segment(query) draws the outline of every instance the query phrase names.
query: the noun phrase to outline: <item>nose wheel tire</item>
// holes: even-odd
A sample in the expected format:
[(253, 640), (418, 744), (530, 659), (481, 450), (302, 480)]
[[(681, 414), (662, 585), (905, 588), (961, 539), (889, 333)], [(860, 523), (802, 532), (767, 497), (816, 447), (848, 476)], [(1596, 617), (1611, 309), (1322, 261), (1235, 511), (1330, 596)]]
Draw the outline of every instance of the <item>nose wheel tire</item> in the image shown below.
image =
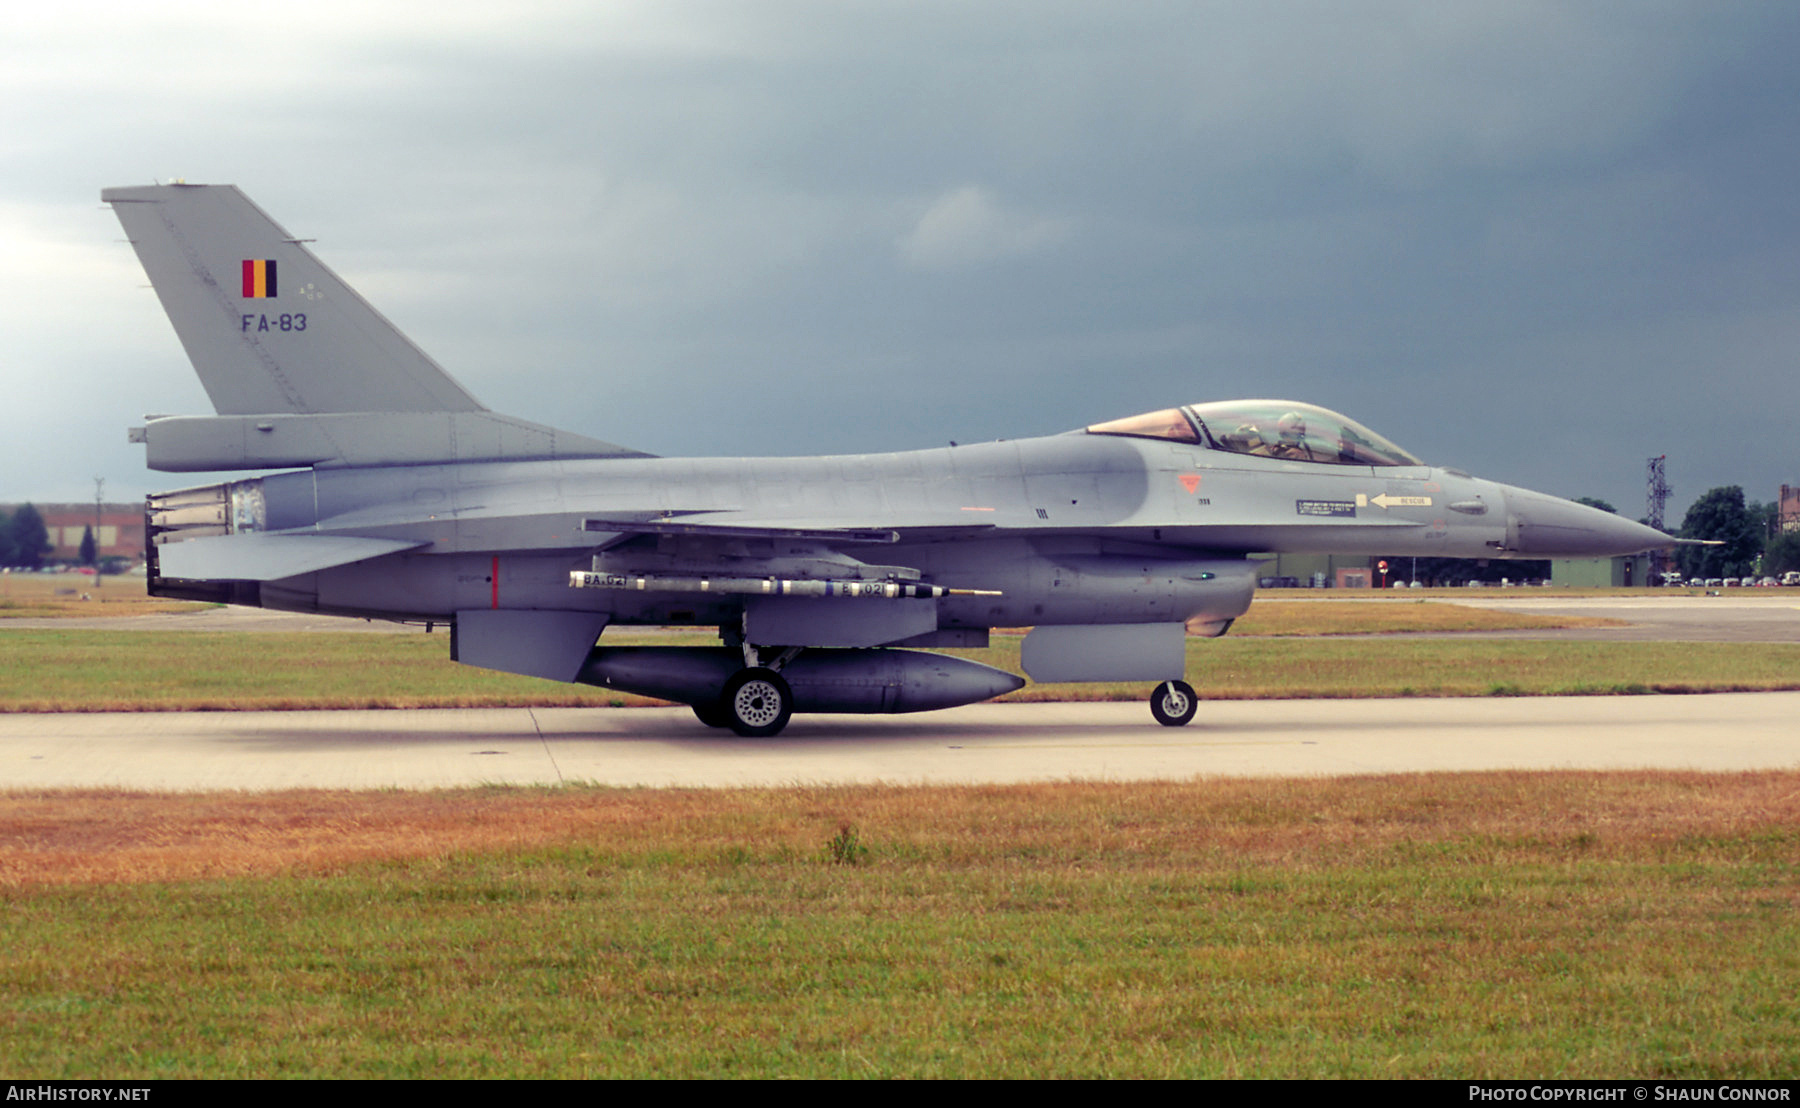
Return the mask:
[(746, 737), (769, 737), (778, 734), (786, 725), (792, 713), (793, 695), (786, 681), (775, 671), (760, 667), (750, 667), (737, 672), (725, 685), (720, 699), (727, 725), (738, 735)]
[(1197, 698), (1194, 690), (1186, 681), (1174, 680), (1159, 684), (1150, 697), (1151, 712), (1158, 723), (1170, 727), (1186, 725), (1195, 715), (1197, 708)]
[(724, 707), (723, 703), (719, 701), (711, 701), (692, 705), (693, 712), (699, 721), (711, 728), (725, 728), (730, 726), (730, 718)]

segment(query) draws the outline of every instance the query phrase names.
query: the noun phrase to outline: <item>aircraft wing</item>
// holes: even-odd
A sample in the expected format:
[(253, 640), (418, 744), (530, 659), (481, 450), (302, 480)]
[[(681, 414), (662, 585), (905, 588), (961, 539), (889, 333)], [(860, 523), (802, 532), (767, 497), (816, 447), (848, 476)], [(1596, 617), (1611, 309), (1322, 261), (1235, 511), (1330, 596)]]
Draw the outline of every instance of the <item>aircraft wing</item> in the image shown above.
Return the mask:
[(863, 543), (893, 543), (900, 540), (897, 531), (871, 529), (782, 527), (745, 525), (737, 523), (700, 521), (677, 518), (660, 518), (644, 520), (588, 518), (582, 522), (582, 531), (630, 534), (653, 534), (704, 537), (734, 537), (800, 539), (828, 542)]
[(246, 533), (210, 536), (163, 544), (157, 548), (158, 573), (161, 577), (192, 581), (221, 580), (272, 581), (425, 546), (428, 542), (325, 534)]
[(587, 518), (582, 521), (582, 530), (589, 533), (652, 534), (707, 538), (764, 538), (811, 541), (832, 544), (892, 544), (907, 538), (944, 538), (993, 531), (993, 524), (946, 525), (936, 522), (913, 526), (902, 523), (889, 527), (837, 527), (810, 524), (805, 521), (792, 524), (766, 523), (727, 512), (710, 512), (706, 518), (663, 516), (650, 519)]

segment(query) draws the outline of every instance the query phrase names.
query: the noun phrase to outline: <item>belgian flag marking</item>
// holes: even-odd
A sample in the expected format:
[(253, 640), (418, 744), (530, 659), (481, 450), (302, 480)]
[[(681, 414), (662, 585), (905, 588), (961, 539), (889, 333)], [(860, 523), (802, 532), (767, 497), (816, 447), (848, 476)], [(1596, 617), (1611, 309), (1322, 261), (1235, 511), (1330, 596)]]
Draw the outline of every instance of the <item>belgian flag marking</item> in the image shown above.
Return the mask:
[(242, 297), (247, 298), (274, 298), (277, 294), (277, 264), (275, 260), (247, 259), (242, 262)]

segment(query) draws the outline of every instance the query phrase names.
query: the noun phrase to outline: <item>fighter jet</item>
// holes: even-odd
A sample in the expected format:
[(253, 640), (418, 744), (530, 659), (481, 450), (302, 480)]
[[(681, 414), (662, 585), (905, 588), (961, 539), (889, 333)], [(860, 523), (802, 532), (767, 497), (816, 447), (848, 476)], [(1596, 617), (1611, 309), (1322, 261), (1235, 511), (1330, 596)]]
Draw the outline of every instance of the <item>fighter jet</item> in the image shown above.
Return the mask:
[[(752, 737), (778, 734), (794, 712), (885, 713), (935, 709), (986, 700), (1024, 685), (1019, 676), (930, 649), (986, 646), (992, 628), (1027, 627), (1021, 665), (1035, 682), (1156, 681), (1150, 711), (1165, 726), (1188, 723), (1197, 701), (1184, 677), (1188, 636), (1221, 636), (1252, 602), (1256, 553), (1291, 552), (1502, 558), (1620, 555), (1670, 544), (1669, 536), (1596, 509), (1427, 464), (1364, 426), (1321, 407), (1285, 400), (1206, 401), (1098, 423), (1062, 434), (907, 452), (816, 457), (669, 459), (491, 412), (235, 187), (178, 184), (105, 190), (216, 411), (213, 415), (149, 417), (130, 433), (159, 472), (281, 471), (148, 497), (146, 508), (151, 594), (450, 627), (451, 658), (472, 666), (608, 687), (688, 704), (703, 723)], [(718, 629), (718, 646), (601, 646), (607, 628), (649, 625)]]

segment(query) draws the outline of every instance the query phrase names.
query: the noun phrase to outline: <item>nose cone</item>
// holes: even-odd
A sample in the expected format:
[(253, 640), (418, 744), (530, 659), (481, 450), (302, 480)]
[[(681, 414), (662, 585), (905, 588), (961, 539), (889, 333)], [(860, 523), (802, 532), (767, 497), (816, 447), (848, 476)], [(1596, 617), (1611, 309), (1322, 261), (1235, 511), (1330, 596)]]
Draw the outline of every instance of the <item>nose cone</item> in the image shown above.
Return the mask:
[(1508, 511), (1507, 549), (1512, 552), (1539, 557), (1598, 557), (1626, 555), (1671, 545), (1674, 540), (1662, 532), (1606, 511), (1524, 489), (1505, 487), (1505, 497)]

